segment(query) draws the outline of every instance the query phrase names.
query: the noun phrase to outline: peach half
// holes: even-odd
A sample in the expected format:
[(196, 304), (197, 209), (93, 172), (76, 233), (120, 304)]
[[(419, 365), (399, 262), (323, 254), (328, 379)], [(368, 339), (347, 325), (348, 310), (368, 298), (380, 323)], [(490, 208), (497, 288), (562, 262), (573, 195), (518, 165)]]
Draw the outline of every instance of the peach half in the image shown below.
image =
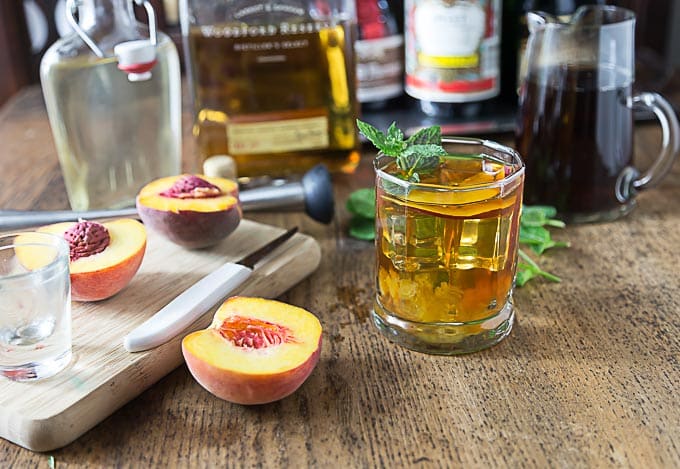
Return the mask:
[(233, 297), (224, 302), (216, 312), (212, 324), (206, 329), (189, 334), (182, 340), (182, 351), (189, 370), (198, 383), (214, 395), (229, 402), (248, 405), (270, 403), (281, 399), (295, 392), (309, 376), (318, 362), (321, 348), (322, 329), (319, 320), (311, 313), (301, 308), (277, 301), (259, 298)]
[(135, 219), (120, 219), (100, 224), (87, 221), (58, 223), (41, 227), (36, 231), (62, 235), (70, 244), (70, 260), (69, 267), (71, 283), (72, 299), (76, 301), (97, 301), (111, 297), (128, 285), (138, 270), (144, 257), (147, 237), (145, 227)]
[(234, 231), (240, 223), (242, 212), (238, 197), (238, 185), (233, 181), (223, 178), (184, 174), (154, 180), (141, 189), (136, 199), (136, 204), (139, 215), (146, 226), (177, 244), (190, 249), (203, 248), (215, 245)]

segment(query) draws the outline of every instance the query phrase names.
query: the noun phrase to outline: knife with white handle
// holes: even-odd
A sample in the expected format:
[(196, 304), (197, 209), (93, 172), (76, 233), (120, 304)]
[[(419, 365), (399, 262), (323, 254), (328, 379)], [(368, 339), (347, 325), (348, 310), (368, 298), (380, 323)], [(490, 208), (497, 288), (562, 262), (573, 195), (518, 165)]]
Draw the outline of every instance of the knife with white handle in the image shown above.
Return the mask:
[(204, 314), (222, 299), (248, 279), (253, 271), (256, 263), (284, 243), (298, 231), (296, 226), (237, 262), (228, 262), (203, 278), (178, 296), (147, 320), (128, 334), (124, 339), (124, 348), (130, 352), (138, 352), (150, 349), (163, 344), (174, 338)]

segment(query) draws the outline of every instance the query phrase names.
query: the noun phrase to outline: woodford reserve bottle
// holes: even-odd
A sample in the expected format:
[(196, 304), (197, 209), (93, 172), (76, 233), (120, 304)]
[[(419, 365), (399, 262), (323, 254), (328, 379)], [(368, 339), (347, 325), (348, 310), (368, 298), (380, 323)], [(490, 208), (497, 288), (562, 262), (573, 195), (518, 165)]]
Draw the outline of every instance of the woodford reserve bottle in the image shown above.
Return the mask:
[(405, 49), (406, 93), (419, 100), (422, 111), (433, 116), (475, 115), (480, 111), (480, 102), (498, 96), (500, 88), (500, 34), (501, 0), (405, 0)]
[(194, 102), (194, 133), (199, 155), (199, 165), (211, 155), (228, 154), (235, 159), (239, 176), (279, 176), (303, 172), (321, 161), (332, 171), (353, 171), (359, 160), (359, 142), (355, 122), (357, 111), (354, 52), (356, 21), (354, 0), (293, 0), (271, 1), (233, 0), (181, 0), (180, 17)]

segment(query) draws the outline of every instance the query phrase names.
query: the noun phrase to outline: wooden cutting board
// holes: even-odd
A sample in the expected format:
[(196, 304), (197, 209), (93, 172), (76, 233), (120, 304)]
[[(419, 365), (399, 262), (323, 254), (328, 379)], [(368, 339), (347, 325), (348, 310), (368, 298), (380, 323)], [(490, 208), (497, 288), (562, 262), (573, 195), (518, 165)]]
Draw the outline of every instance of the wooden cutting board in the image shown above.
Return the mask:
[[(284, 231), (278, 228), (243, 220), (237, 230), (219, 245), (208, 250), (190, 251), (175, 245), (149, 231), (145, 257), (138, 273), (125, 289), (110, 299), (93, 303), (73, 303), (73, 359), (66, 369), (53, 377), (35, 382), (22, 383), (0, 378), (0, 437), (34, 451), (49, 451), (63, 446), (73, 441), (182, 363), (181, 340), (188, 332), (207, 327), (217, 306), (173, 340), (155, 349), (138, 353), (129, 353), (123, 348), (122, 340), (125, 335), (194, 283), (227, 261), (235, 261), (265, 244)], [(320, 249), (315, 240), (306, 235), (296, 234), (293, 238), (258, 264), (252, 276), (232, 294), (275, 298), (302, 280), (316, 269), (320, 261)]]

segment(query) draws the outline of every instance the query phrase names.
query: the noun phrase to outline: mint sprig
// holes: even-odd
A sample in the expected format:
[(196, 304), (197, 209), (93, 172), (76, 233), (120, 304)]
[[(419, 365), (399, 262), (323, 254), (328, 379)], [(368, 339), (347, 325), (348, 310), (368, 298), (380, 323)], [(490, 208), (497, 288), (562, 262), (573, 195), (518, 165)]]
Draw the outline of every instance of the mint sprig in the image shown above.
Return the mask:
[(361, 133), (378, 149), (381, 154), (395, 158), (398, 168), (407, 173), (404, 179), (414, 182), (419, 182), (420, 178), (419, 173), (433, 171), (441, 163), (441, 157), (447, 156), (447, 151), (441, 146), (441, 130), (439, 126), (428, 127), (420, 130), (407, 139), (404, 139), (404, 134), (393, 121), (385, 134), (372, 125), (357, 119), (357, 125)]

